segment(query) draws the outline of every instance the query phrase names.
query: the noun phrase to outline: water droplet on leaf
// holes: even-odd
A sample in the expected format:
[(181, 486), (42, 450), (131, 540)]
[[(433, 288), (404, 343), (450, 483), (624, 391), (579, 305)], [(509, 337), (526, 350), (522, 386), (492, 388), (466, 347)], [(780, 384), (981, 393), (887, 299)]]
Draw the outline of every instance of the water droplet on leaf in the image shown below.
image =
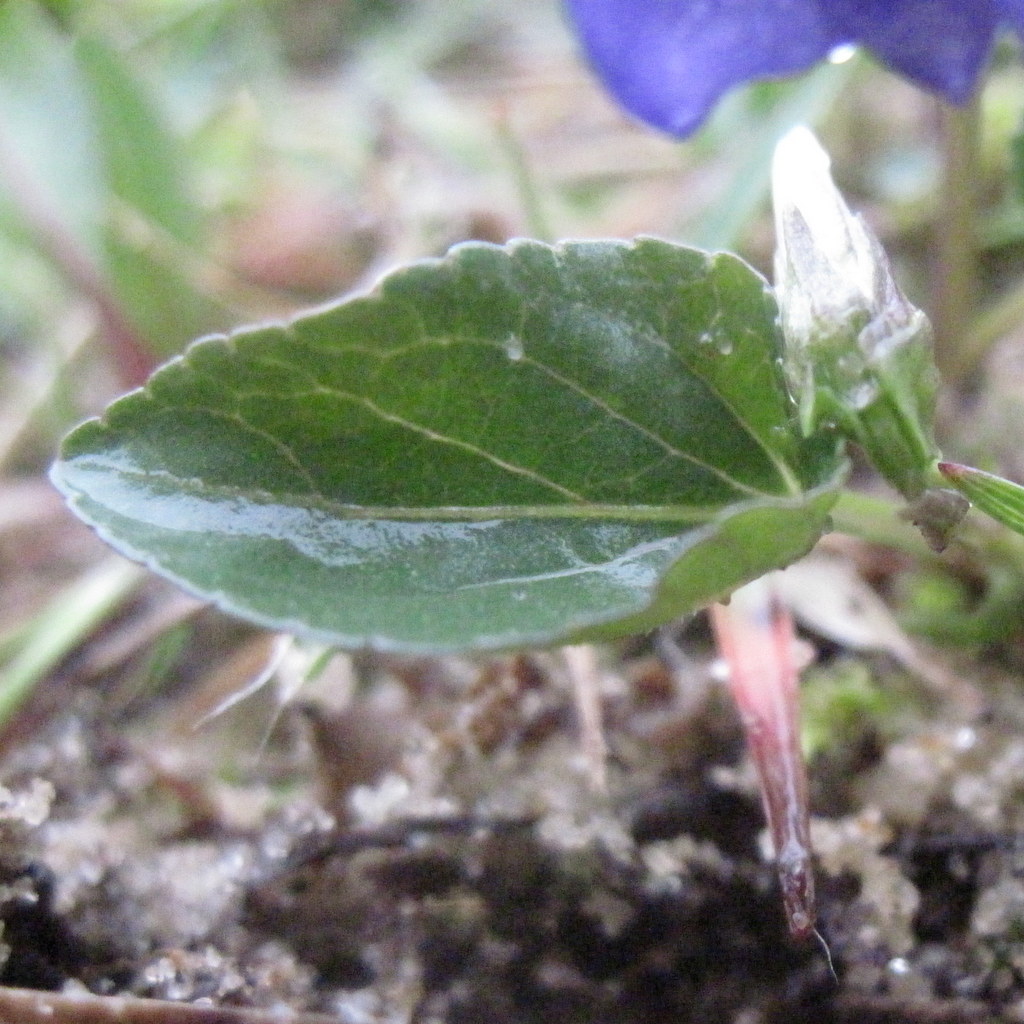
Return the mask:
[(508, 358), (513, 361), (518, 361), (522, 359), (524, 354), (524, 350), (522, 338), (514, 332), (509, 334), (505, 341), (505, 351)]

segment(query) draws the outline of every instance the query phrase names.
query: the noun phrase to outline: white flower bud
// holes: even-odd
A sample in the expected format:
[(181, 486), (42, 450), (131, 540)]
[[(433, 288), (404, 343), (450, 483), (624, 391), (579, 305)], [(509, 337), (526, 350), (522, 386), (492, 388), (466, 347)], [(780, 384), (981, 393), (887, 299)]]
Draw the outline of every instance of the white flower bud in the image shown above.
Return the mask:
[(879, 242), (860, 216), (852, 214), (831, 179), (829, 156), (807, 128), (800, 125), (785, 135), (774, 150), (772, 181), (777, 240), (775, 275), (787, 345), (792, 348), (831, 342), (833, 338), (848, 338), (852, 329), (865, 356), (869, 356), (875, 346), (903, 330), (919, 327), (923, 315), (906, 301), (893, 279), (888, 259)]
[(777, 234), (776, 291), (785, 346), (785, 368), (805, 435), (832, 428), (860, 445), (886, 478), (909, 500), (941, 481), (936, 468), (938, 453), (931, 430), (938, 379), (932, 357), (931, 328), (925, 315), (908, 302), (896, 284), (885, 252), (862, 218), (852, 214), (831, 179), (829, 157), (806, 127), (792, 129), (777, 145), (773, 163), (773, 193)]

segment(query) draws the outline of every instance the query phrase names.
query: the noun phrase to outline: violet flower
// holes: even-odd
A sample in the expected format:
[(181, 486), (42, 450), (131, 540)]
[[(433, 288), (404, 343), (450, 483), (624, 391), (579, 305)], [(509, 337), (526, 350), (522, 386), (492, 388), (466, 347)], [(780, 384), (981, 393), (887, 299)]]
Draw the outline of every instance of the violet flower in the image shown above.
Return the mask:
[(567, 8), (594, 67), (612, 93), (633, 115), (671, 134), (683, 136), (697, 128), (719, 97), (732, 87), (748, 81), (791, 74), (806, 69), (841, 45), (860, 45), (895, 72), (957, 104), (968, 100), (988, 59), (997, 30), (1005, 25), (1024, 35), (1024, 0), (566, 0)]

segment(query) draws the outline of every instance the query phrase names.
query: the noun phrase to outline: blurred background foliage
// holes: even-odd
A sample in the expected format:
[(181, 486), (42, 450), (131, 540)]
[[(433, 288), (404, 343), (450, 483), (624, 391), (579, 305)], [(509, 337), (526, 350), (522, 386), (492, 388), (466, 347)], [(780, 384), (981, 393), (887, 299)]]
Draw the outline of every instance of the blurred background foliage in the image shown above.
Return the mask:
[[(708, 248), (735, 248), (768, 274), (773, 243), (767, 205), (768, 165), (776, 138), (794, 122), (814, 124), (833, 155), (837, 182), (881, 234), (912, 299), (933, 312), (954, 338), (945, 361), (951, 398), (944, 423), (944, 449), (1021, 478), (1024, 364), (1016, 337), (1024, 324), (1024, 134), (1024, 67), (1013, 44), (1002, 44), (976, 111), (959, 130), (937, 103), (859, 55), (786, 82), (757, 85), (731, 94), (697, 136), (679, 144), (630, 123), (603, 94), (581, 62), (556, 1), (404, 0), (10, 0), (0, 4), (0, 655), (0, 700), (15, 703), (139, 582), (140, 574), (97, 560), (97, 546), (64, 517), (42, 477), (61, 434), (199, 336), (255, 320), (286, 317), (300, 308), (364, 286), (400, 262), (438, 255), (459, 241), (656, 234)], [(951, 286), (942, 262), (950, 251), (968, 252), (967, 268)], [(1017, 629), (1004, 606), (1021, 592), (1015, 569), (1001, 610), (1003, 635)], [(955, 613), (985, 583), (957, 577)], [(951, 200), (967, 196), (959, 234), (948, 242)], [(930, 576), (910, 592), (915, 615), (928, 600)], [(957, 179), (943, 171), (967, 152)]]

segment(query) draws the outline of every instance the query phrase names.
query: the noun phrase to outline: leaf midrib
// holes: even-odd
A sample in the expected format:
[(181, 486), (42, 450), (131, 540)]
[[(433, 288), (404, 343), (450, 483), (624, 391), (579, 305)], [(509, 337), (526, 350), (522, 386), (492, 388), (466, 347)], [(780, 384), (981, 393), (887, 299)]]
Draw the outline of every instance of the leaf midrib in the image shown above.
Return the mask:
[(354, 504), (337, 502), (318, 494), (277, 493), (180, 477), (163, 470), (131, 469), (122, 465), (112, 465), (94, 457), (80, 457), (71, 461), (87, 472), (91, 470), (141, 482), (159, 483), (163, 496), (169, 493), (216, 502), (246, 501), (264, 508), (274, 506), (323, 513), (339, 521), (482, 522), (501, 520), (552, 520), (621, 523), (659, 522), (688, 526), (702, 526), (727, 511), (744, 505), (793, 503), (794, 495), (760, 495), (756, 498), (706, 506), (622, 504), (587, 502), (540, 504), (449, 505), (421, 506)]

